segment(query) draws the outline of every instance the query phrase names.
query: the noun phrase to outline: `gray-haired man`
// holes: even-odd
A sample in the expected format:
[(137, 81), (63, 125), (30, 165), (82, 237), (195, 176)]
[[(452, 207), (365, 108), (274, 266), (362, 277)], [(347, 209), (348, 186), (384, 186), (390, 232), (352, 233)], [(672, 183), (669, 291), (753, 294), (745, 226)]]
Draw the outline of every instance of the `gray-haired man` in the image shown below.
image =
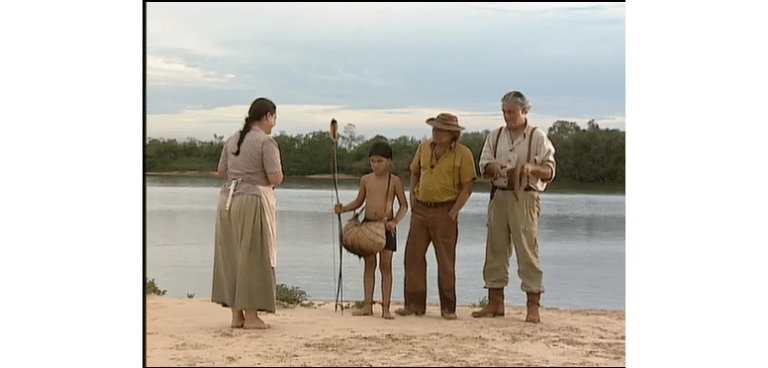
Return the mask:
[(485, 286), (489, 291), (489, 303), (481, 310), (472, 312), (472, 317), (492, 317), (504, 315), (504, 290), (509, 280), (509, 262), (513, 249), (516, 254), (519, 276), (522, 281), (521, 288), (527, 295), (527, 322), (540, 323), (539, 308), (540, 295), (544, 290), (538, 251), (538, 220), (540, 216), (540, 194), (555, 177), (554, 146), (542, 130), (528, 124), (527, 114), (530, 110), (530, 101), (519, 91), (512, 91), (502, 97), (502, 110), (506, 125), (492, 131), (486, 139), (479, 163), (480, 170), (483, 176), (492, 179), (492, 194), (488, 209), (488, 230), (485, 260), (483, 271)]

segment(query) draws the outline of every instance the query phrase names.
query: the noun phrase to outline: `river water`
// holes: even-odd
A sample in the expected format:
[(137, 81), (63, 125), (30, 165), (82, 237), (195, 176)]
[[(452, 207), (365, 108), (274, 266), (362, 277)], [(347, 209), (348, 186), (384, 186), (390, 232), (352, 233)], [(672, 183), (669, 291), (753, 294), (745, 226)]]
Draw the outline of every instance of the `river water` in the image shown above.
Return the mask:
[[(542, 213), (539, 225), (540, 255), (546, 292), (542, 295), (542, 305), (549, 307), (625, 310), (625, 195), (546, 193), (541, 196)], [(146, 277), (153, 280), (172, 297), (210, 297), (214, 246), (215, 211), (222, 180), (214, 178), (147, 175), (146, 179), (145, 212), (146, 217), (145, 244)], [(311, 300), (335, 300), (338, 275), (339, 255), (337, 216), (330, 211), (337, 198), (331, 181), (319, 179), (287, 178), (284, 184), (276, 188), (278, 223), (278, 262), (276, 270), (277, 282), (305, 290)], [(474, 192), (460, 214), (456, 269), (456, 287), (458, 304), (476, 303), (488, 293), (483, 287), (482, 272), (486, 234), (488, 192)], [(363, 300), (362, 281), (363, 261), (345, 251), (341, 259), (344, 301)], [(393, 300), (403, 300), (403, 252), (409, 227), (410, 212), (398, 226), (397, 243), (398, 250), (393, 257)], [(506, 301), (510, 305), (525, 305), (525, 295), (521, 290), (513, 255)], [(436, 264), (431, 246), (428, 252), (428, 302), (438, 303)], [(341, 180), (339, 195), (342, 202), (347, 203), (357, 196), (357, 180)], [(377, 271), (375, 300), (380, 300), (380, 276)], [(344, 213), (341, 221), (345, 223), (352, 213)]]

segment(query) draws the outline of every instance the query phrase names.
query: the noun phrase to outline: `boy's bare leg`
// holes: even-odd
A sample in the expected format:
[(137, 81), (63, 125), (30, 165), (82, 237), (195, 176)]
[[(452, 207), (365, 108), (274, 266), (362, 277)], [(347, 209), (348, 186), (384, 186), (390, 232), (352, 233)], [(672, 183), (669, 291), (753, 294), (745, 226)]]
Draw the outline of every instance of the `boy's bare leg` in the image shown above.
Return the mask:
[(244, 323), (244, 318), (243, 311), (241, 310), (236, 310), (232, 308), (231, 307), (232, 315), (231, 328), (242, 328)]
[(381, 292), (382, 300), (382, 317), (386, 319), (394, 319), (389, 310), (392, 286), (392, 266), (391, 264), (393, 251), (388, 250), (384, 250), (380, 252), (380, 262), (379, 267), (382, 278), (382, 288)]
[(266, 329), (270, 327), (262, 320), (258, 316), (258, 310), (244, 310), (244, 320), (243, 329)]
[(376, 254), (364, 257), (364, 273), (363, 277), (364, 295), (364, 304), (363, 308), (352, 312), (353, 316), (365, 316), (373, 314), (372, 306), (373, 302), (373, 293), (375, 285)]

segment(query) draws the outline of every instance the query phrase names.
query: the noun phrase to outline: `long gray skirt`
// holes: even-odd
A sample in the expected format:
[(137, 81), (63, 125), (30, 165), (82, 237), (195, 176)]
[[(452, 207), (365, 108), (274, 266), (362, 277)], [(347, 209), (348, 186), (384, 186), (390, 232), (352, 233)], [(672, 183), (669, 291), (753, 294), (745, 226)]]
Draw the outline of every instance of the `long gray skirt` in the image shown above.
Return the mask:
[(212, 292), (211, 301), (236, 310), (256, 310), (274, 313), (276, 309), (276, 287), (274, 271), (270, 264), (269, 241), (269, 229), (264, 208), (260, 197), (255, 195), (241, 195), (233, 197), (229, 212), (225, 208), (227, 194), (220, 195), (217, 211)]

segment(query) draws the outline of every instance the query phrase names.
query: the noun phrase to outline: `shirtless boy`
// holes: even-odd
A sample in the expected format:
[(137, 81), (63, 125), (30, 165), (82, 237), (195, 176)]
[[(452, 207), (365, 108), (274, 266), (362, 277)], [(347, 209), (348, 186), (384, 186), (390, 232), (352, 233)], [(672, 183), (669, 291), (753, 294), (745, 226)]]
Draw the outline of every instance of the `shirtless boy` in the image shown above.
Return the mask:
[[(338, 214), (358, 209), (365, 203), (365, 221), (374, 221), (386, 219), (386, 246), (379, 254), (379, 267), (382, 278), (382, 317), (386, 319), (394, 319), (389, 310), (392, 285), (392, 256), (396, 248), (396, 226), (407, 213), (408, 205), (401, 179), (388, 171), (392, 161), (392, 149), (387, 143), (379, 142), (373, 145), (369, 153), (369, 159), (373, 172), (365, 175), (360, 180), (359, 191), (356, 199), (345, 205), (337, 203), (334, 208), (334, 212)], [(373, 315), (372, 305), (375, 282), (376, 254), (364, 257), (364, 275), (363, 279), (364, 291), (364, 307), (360, 310), (354, 311), (352, 315)], [(400, 205), (397, 214), (393, 216), (393, 203), (396, 196)]]

